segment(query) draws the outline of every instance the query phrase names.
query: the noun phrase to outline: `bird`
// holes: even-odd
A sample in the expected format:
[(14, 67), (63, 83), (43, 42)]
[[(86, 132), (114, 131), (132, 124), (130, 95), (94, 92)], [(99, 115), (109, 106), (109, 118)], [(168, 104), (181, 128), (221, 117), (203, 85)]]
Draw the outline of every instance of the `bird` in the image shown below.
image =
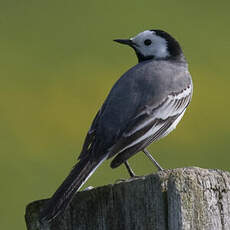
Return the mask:
[(54, 194), (45, 204), (40, 214), (40, 222), (50, 222), (66, 210), (74, 196), (100, 165), (107, 159), (113, 158), (110, 165), (112, 169), (124, 164), (132, 177), (135, 175), (127, 160), (138, 152), (144, 152), (155, 164), (159, 170), (164, 170), (147, 150), (147, 146), (166, 136), (175, 129), (177, 125), (183, 116), (191, 100), (193, 92), (193, 85), (191, 76), (188, 69), (188, 64), (181, 47), (178, 41), (168, 33), (159, 29), (146, 30), (128, 39), (115, 39), (114, 41), (121, 44), (129, 46), (134, 50), (138, 60), (138, 63), (123, 74), (113, 86), (106, 99), (97, 113), (86, 135), (78, 161), (72, 169), (67, 177)]

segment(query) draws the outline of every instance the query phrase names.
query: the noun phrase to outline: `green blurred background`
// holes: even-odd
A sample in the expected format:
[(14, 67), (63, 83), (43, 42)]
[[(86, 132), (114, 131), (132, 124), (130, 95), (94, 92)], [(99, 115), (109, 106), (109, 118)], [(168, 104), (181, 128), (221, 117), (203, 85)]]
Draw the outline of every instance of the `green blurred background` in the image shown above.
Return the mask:
[[(176, 37), (182, 46), (189, 63), (194, 82), (194, 96), (190, 107), (176, 131), (160, 142), (151, 145), (150, 150), (165, 168), (192, 166), (229, 170), (229, 125), (229, 74), (230, 35), (229, 26), (230, 18), (229, 13), (230, 1), (122, 1), (110, 1), (38, 0), (1, 0), (0, 5), (0, 117), (1, 136), (0, 187), (0, 229), (25, 229), (24, 217), (25, 207), (29, 202), (49, 197), (69, 172), (79, 153), (86, 133), (96, 112), (104, 100), (115, 81), (129, 68), (137, 62), (134, 51), (111, 41), (116, 38), (126, 38), (147, 29), (164, 29)], [(110, 160), (102, 165), (88, 182), (87, 185), (100, 186), (128, 176), (123, 166), (114, 170), (109, 169)], [(142, 175), (152, 173), (155, 169), (149, 160), (141, 153), (129, 160), (137, 174)]]

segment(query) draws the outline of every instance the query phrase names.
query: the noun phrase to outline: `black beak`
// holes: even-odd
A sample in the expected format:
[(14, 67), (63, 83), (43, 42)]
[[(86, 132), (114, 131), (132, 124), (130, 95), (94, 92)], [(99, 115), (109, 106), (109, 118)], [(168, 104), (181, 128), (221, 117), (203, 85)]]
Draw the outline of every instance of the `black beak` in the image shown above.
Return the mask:
[(131, 46), (133, 46), (133, 44), (132, 40), (128, 39), (115, 39), (114, 41), (119, 43)]

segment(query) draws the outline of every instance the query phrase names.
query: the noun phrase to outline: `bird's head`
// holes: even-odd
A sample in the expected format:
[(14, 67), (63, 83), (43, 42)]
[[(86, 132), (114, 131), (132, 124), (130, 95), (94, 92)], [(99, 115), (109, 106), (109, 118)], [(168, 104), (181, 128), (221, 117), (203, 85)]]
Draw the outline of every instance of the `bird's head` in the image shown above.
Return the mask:
[(173, 37), (166, 32), (165, 32), (161, 30), (146, 30), (129, 39), (115, 39), (114, 41), (119, 43), (128, 45), (132, 47), (135, 51), (139, 62), (152, 59), (158, 59), (162, 60), (167, 59), (182, 59), (183, 57), (183, 53), (179, 44)]

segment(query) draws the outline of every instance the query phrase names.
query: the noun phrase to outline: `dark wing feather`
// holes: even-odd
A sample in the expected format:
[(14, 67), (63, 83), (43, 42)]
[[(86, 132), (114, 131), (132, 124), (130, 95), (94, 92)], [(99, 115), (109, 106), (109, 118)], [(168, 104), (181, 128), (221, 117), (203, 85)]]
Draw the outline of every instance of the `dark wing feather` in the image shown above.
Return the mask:
[(87, 134), (83, 145), (82, 150), (78, 158), (78, 159), (82, 159), (82, 158), (86, 157), (87, 154), (86, 153), (90, 152), (90, 151), (92, 147), (92, 143), (93, 143), (95, 139), (95, 135), (97, 126), (97, 122), (100, 116), (101, 110), (103, 109), (100, 109), (97, 113), (88, 132)]
[(110, 157), (118, 153), (118, 154), (114, 159), (111, 164), (113, 168), (118, 166), (133, 155), (142, 150), (146, 147), (151, 143), (165, 136), (174, 129), (173, 124), (176, 126), (179, 121), (182, 117), (191, 99), (192, 93), (192, 86), (189, 87), (178, 93), (172, 93), (158, 106), (152, 109), (151, 105), (145, 106), (139, 113), (130, 123), (117, 143), (111, 147), (110, 152)]

